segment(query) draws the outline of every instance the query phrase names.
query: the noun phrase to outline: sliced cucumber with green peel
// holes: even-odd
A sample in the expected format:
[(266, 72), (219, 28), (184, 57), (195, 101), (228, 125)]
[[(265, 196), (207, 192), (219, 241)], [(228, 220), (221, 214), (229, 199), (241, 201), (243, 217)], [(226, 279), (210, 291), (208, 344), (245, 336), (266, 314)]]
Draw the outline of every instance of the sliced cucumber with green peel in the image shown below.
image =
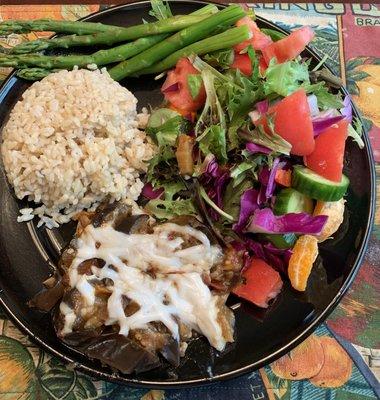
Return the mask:
[(259, 238), (268, 241), (273, 244), (273, 245), (279, 249), (285, 249), (292, 248), (294, 245), (297, 239), (297, 235), (293, 233), (289, 233), (285, 234), (260, 234)]
[(345, 194), (349, 185), (349, 179), (343, 174), (341, 182), (335, 182), (322, 177), (304, 166), (298, 165), (294, 167), (292, 175), (292, 187), (313, 199), (324, 201), (339, 201)]
[(276, 198), (273, 210), (275, 215), (281, 215), (289, 213), (296, 213), (305, 212), (311, 214), (313, 213), (314, 205), (313, 200), (309, 197), (302, 193), (292, 188), (287, 188), (280, 191)]

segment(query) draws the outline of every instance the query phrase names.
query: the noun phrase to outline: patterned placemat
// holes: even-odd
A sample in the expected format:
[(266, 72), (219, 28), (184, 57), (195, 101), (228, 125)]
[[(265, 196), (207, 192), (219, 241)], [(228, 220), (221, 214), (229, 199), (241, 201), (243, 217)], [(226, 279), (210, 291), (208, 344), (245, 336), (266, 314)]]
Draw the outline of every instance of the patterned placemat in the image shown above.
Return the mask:
[[(260, 370), (236, 379), (200, 388), (177, 390), (141, 390), (96, 380), (77, 372), (34, 345), (12, 323), (0, 309), (0, 400), (53, 399), (77, 400), (92, 399), (133, 400), (204, 400), (208, 399), (249, 400), (267, 399), (272, 400), (310, 399), (363, 400), (380, 398), (380, 297), (379, 271), (380, 263), (380, 208), (377, 207), (374, 229), (363, 265), (349, 292), (325, 324), (319, 327), (314, 334), (287, 356)], [(370, 4), (251, 4), (257, 14), (269, 19), (288, 29), (294, 29), (302, 25), (312, 25), (317, 35), (313, 46), (318, 53), (328, 56), (328, 63), (344, 80), (354, 100), (363, 114), (376, 158), (378, 203), (380, 196), (380, 5)], [(15, 6), (0, 6), (0, 20), (46, 18), (74, 20), (99, 10), (100, 5), (45, 5)], [(0, 37), (0, 45), (17, 43), (36, 38), (36, 33), (26, 35), (13, 35), (7, 39)], [(4, 79), (9, 71), (0, 68), (0, 79)]]

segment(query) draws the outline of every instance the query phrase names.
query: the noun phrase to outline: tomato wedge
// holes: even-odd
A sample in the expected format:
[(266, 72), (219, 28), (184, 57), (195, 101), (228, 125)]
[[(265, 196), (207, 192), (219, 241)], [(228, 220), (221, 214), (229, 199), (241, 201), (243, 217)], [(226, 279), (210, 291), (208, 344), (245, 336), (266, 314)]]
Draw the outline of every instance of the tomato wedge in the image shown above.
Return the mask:
[(257, 25), (250, 17), (246, 16), (235, 23), (237, 27), (244, 25), (248, 26), (249, 29), (252, 34), (252, 38), (246, 40), (234, 46), (235, 51), (239, 53), (240, 52), (250, 45), (256, 50), (261, 50), (265, 47), (272, 43), (272, 39), (268, 36), (261, 32)]
[[(304, 89), (300, 89), (280, 101), (273, 106), (269, 108), (267, 115), (272, 116), (274, 124), (274, 131), (292, 145), (291, 153), (295, 155), (304, 156), (311, 154), (314, 150), (315, 144), (313, 129), (309, 105), (307, 99), (306, 93)], [(266, 132), (270, 134), (268, 126), (267, 117), (265, 116), (255, 122), (256, 126), (262, 124)]]
[(252, 73), (252, 63), (250, 58), (248, 54), (246, 53), (242, 54), (236, 53), (234, 55), (234, 60), (232, 64), (231, 63), (231, 68), (240, 70), (243, 75), (250, 76)]
[(279, 273), (261, 259), (253, 258), (249, 267), (243, 271), (242, 275), (245, 280), (245, 282), (236, 287), (233, 291), (233, 293), (240, 297), (245, 299), (260, 307), (267, 308), (270, 300), (276, 297), (281, 290), (283, 283)]
[[(231, 63), (231, 68), (235, 69), (239, 69), (244, 75), (249, 76), (252, 74), (252, 65), (251, 60), (248, 54), (247, 53), (241, 54), (235, 52), (234, 56), (234, 60), (232, 64)], [(259, 70), (261, 75), (264, 75), (265, 71), (266, 70), (268, 66), (264, 59), (262, 55), (260, 55), (258, 61), (259, 59)]]
[(177, 63), (175, 69), (168, 72), (167, 77), (161, 89), (162, 93), (167, 101), (178, 110), (191, 112), (199, 109), (205, 104), (206, 94), (203, 84), (202, 84), (198, 94), (195, 98), (192, 97), (188, 83), (188, 76), (192, 74), (198, 74), (200, 73), (191, 63), (187, 58), (181, 58)]
[(301, 28), (294, 31), (288, 36), (280, 40), (269, 45), (262, 49), (263, 56), (268, 64), (272, 58), (276, 59), (278, 63), (282, 63), (287, 61), (292, 60), (300, 54), (305, 48), (307, 44), (311, 42), (315, 35), (314, 31), (309, 26), (305, 26)]
[(263, 56), (261, 54), (259, 57), (259, 70), (261, 75), (263, 76), (265, 72), (268, 67), (268, 65), (265, 60)]
[(304, 164), (313, 171), (325, 178), (337, 182), (341, 182), (342, 178), (343, 162), (346, 138), (347, 138), (349, 122), (346, 120), (342, 120), (328, 128), (315, 139), (315, 148), (313, 152), (304, 158)]

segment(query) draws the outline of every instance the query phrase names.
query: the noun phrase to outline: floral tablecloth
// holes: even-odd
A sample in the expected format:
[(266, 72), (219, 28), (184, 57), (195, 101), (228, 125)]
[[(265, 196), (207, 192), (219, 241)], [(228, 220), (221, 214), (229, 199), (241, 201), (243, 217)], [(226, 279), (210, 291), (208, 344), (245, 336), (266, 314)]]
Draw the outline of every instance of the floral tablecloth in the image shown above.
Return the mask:
[[(56, 399), (67, 400), (101, 399), (124, 400), (191, 400), (216, 399), (220, 400), (297, 399), (316, 400), (320, 399), (363, 400), (380, 398), (380, 286), (379, 282), (380, 264), (380, 209), (378, 205), (375, 220), (375, 225), (364, 263), (350, 291), (326, 323), (318, 328), (315, 333), (288, 356), (260, 370), (239, 378), (205, 387), (180, 390), (141, 390), (96, 380), (72, 369), (31, 343), (26, 336), (15, 327), (5, 314), (0, 309), (0, 400)], [(344, 80), (354, 100), (363, 114), (374, 151), (377, 172), (380, 173), (380, 5), (370, 4), (256, 4), (251, 4), (257, 14), (276, 22), (286, 28), (293, 29), (304, 24), (313, 25), (317, 34), (313, 46), (322, 55), (327, 55), (329, 64)], [(0, 20), (15, 19), (53, 18), (75, 20), (106, 6), (92, 5), (36, 5), (0, 6)], [(6, 39), (0, 37), (0, 45), (12, 44), (35, 38), (35, 33), (28, 35), (15, 35)], [(4, 79), (9, 71), (0, 69), (0, 79)], [(378, 175), (378, 203), (380, 202), (380, 179)]]

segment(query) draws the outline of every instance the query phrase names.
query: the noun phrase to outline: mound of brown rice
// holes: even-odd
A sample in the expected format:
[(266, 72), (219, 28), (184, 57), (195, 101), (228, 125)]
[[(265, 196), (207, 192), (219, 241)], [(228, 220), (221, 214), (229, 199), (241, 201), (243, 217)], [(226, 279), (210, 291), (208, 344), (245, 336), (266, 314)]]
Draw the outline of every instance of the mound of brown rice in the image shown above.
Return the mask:
[(139, 117), (136, 110), (137, 99), (132, 93), (110, 78), (106, 71), (91, 71), (83, 70), (63, 71), (51, 74), (25, 91), (21, 100), (15, 106), (3, 131), (2, 155), (4, 165), (9, 181), (13, 186), (17, 197), (41, 204), (35, 208), (22, 209), (19, 221), (31, 220), (36, 214), (40, 219), (39, 225), (46, 224), (49, 228), (69, 221), (72, 216), (84, 209), (93, 209), (109, 195), (110, 200), (130, 199), (136, 200), (141, 191), (143, 184), (139, 178), (140, 173), (146, 171), (146, 163), (154, 154), (154, 146), (139, 128)]

